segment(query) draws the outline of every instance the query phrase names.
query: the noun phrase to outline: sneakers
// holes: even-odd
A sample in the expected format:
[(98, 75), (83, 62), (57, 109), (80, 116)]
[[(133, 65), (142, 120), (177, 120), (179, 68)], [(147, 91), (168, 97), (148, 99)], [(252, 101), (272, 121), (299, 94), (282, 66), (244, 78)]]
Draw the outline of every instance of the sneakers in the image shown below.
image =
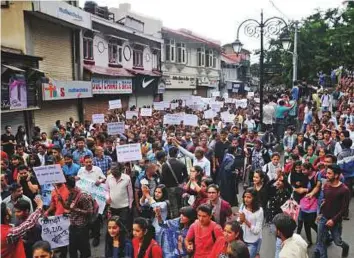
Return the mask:
[(342, 253), (342, 257), (348, 257), (349, 251), (349, 245), (347, 243), (343, 242), (342, 249), (343, 249)]

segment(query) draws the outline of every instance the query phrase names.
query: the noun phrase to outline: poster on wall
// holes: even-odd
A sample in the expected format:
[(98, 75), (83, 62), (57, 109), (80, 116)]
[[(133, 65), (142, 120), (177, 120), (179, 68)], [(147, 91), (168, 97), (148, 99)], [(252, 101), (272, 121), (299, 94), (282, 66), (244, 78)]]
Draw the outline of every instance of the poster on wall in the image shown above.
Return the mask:
[(27, 87), (26, 82), (24, 78), (11, 78), (9, 84), (10, 105), (10, 109), (14, 110), (15, 109), (22, 109), (27, 108)]

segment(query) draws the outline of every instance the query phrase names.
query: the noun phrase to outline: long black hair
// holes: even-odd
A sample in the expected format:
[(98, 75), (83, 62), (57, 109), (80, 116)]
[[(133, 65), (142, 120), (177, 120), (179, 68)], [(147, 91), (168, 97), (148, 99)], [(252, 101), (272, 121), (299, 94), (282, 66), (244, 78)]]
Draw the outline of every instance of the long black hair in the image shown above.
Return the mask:
[(167, 201), (168, 199), (168, 194), (166, 186), (163, 184), (159, 184), (155, 189), (156, 192), (157, 187), (158, 188), (161, 189), (162, 193), (162, 195), (161, 199), (157, 200), (156, 200), (155, 196), (155, 192), (154, 193), (154, 199), (155, 201), (160, 202)]
[[(244, 200), (245, 194), (247, 194), (248, 193), (252, 195), (252, 202), (251, 204), (252, 208), (252, 212), (255, 212), (259, 210), (260, 206), (258, 199), (258, 194), (256, 190), (252, 187), (247, 188), (244, 192), (242, 197), (243, 201), (244, 206), (245, 204)], [(245, 207), (246, 209), (246, 206)]]
[[(109, 222), (115, 222), (119, 228), (119, 235), (118, 239), (119, 243), (119, 257), (125, 257), (125, 245), (126, 237), (128, 233), (126, 228), (122, 223), (119, 217), (120, 216), (113, 216), (108, 220), (107, 225), (107, 227)], [(108, 228), (107, 231), (105, 240), (105, 257), (113, 257), (113, 239), (108, 232)]]
[(230, 221), (225, 223), (225, 227), (227, 225), (231, 226), (231, 230), (236, 234), (238, 233), (238, 238), (239, 240), (244, 241), (243, 238), (243, 229), (241, 227), (240, 223), (237, 221)]
[[(139, 225), (139, 226), (144, 233), (144, 235), (141, 247), (140, 247), (137, 258), (143, 258), (145, 255), (146, 251), (148, 248), (151, 242), (155, 236), (155, 229), (152, 225), (150, 221), (144, 218), (140, 217), (139, 217), (135, 219), (133, 224), (135, 224)], [(139, 250), (134, 250), (134, 252), (137, 252)]]
[[(194, 223), (197, 218), (197, 213), (195, 209), (193, 207), (189, 206), (185, 206), (180, 209), (180, 214), (181, 214), (189, 219), (188, 224), (188, 228)], [(180, 225), (180, 229), (184, 228), (184, 226), (181, 222)]]

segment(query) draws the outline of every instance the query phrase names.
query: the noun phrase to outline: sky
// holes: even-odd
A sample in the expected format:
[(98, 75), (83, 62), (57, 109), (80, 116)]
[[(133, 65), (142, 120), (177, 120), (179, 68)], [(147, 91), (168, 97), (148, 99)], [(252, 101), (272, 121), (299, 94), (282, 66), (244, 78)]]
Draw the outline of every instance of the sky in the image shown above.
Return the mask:
[[(133, 12), (162, 20), (164, 26), (174, 29), (185, 28), (205, 37), (217, 40), (224, 44), (233, 42), (236, 38), (237, 27), (245, 20), (251, 18), (260, 20), (260, 13), (262, 8), (263, 10), (265, 19), (275, 16), (279, 16), (287, 21), (300, 20), (315, 12), (316, 9), (325, 10), (329, 8), (343, 7), (342, 0), (243, 0), (144, 0), (96, 0), (99, 6), (118, 7), (120, 3), (130, 3), (132, 12)], [(246, 49), (253, 51), (260, 48), (260, 43), (259, 39), (245, 36), (241, 29), (240, 34), (240, 39)], [(79, 0), (80, 7), (84, 6), (85, 0)]]

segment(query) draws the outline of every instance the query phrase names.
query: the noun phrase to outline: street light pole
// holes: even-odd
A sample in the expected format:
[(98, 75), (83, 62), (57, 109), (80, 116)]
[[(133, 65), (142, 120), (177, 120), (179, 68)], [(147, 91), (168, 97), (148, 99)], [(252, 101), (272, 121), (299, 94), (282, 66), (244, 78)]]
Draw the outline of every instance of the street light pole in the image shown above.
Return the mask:
[(264, 34), (273, 35), (278, 35), (282, 30), (281, 24), (285, 25), (285, 27), (289, 27), (283, 18), (277, 17), (273, 17), (269, 18), (264, 21), (263, 10), (261, 10), (261, 18), (260, 22), (254, 19), (248, 19), (242, 22), (239, 26), (237, 30), (237, 36), (236, 40), (232, 44), (234, 50), (238, 55), (242, 48), (242, 44), (239, 39), (239, 33), (242, 26), (245, 25), (245, 29), (244, 32), (246, 36), (260, 38), (260, 64), (259, 75), (260, 81), (259, 85), (260, 89), (260, 124), (262, 127), (263, 121), (263, 109), (264, 77)]
[(263, 10), (261, 10), (261, 20), (259, 25), (260, 29), (260, 49), (261, 47), (260, 54), (260, 83), (259, 87), (260, 93), (260, 129), (263, 125), (263, 103), (264, 97), (263, 99), (264, 87), (264, 27), (263, 14)]

